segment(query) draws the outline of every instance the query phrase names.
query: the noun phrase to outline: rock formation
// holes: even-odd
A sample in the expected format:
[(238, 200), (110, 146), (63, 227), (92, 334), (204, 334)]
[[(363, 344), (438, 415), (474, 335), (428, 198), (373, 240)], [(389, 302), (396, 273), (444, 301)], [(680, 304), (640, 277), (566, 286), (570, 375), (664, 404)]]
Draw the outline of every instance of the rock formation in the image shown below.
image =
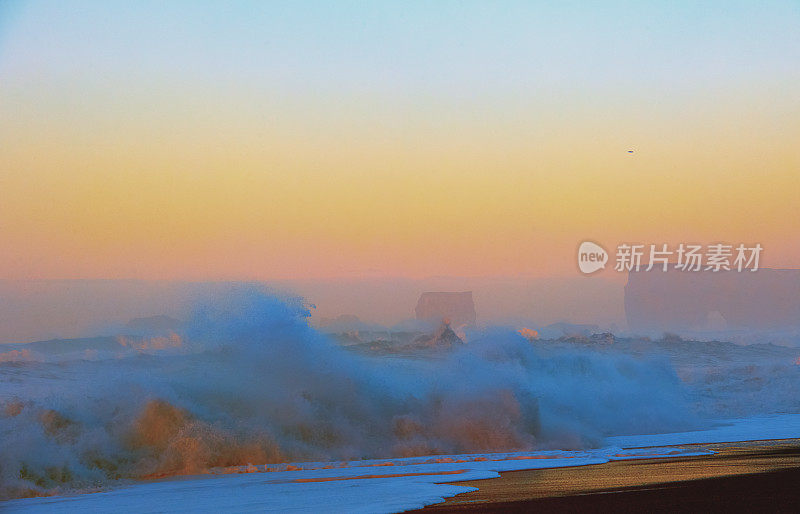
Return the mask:
[(625, 290), (625, 310), (630, 330), (653, 331), (744, 329), (769, 330), (800, 327), (800, 270), (788, 269), (762, 269), (755, 271), (688, 272), (671, 269), (666, 272), (630, 272)]
[(454, 327), (473, 326), (476, 322), (476, 313), (471, 290), (467, 292), (425, 292), (420, 297), (415, 310), (416, 319), (437, 324), (444, 322)]

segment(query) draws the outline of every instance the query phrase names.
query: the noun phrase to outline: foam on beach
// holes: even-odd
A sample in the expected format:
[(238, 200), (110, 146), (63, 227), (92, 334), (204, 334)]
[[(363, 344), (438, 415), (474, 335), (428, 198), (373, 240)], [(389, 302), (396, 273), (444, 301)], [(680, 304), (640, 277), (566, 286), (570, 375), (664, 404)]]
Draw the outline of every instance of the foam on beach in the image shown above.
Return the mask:
[(36, 498), (6, 502), (3, 506), (8, 512), (96, 512), (103, 511), (126, 512), (218, 512), (223, 510), (238, 512), (334, 512), (379, 513), (398, 512), (441, 502), (449, 497), (477, 489), (452, 482), (497, 478), (500, 472), (600, 464), (615, 460), (703, 455), (711, 453), (705, 450), (691, 450), (671, 448), (649, 448), (645, 450), (624, 450), (616, 446), (596, 450), (576, 451), (521, 452), (420, 457), (416, 458), (322, 463), (295, 463), (276, 466), (245, 466), (217, 470), (214, 475), (137, 484), (105, 492), (72, 496)]
[(453, 482), (497, 478), (501, 472), (600, 464), (617, 460), (668, 458), (708, 455), (714, 453), (706, 449), (654, 445), (686, 445), (769, 439), (800, 438), (800, 415), (782, 415), (720, 421), (710, 430), (664, 434), (612, 437), (607, 440), (614, 445), (600, 449), (581, 451), (512, 452), (333, 462), (317, 462), (240, 466), (216, 469), (212, 475), (134, 484), (104, 492), (71, 496), (35, 498), (5, 502), (2, 506), (6, 512), (97, 512), (104, 511), (145, 513), (169, 511), (216, 512), (223, 510), (239, 512), (333, 512), (378, 513), (399, 512), (441, 502), (455, 495), (476, 490)]

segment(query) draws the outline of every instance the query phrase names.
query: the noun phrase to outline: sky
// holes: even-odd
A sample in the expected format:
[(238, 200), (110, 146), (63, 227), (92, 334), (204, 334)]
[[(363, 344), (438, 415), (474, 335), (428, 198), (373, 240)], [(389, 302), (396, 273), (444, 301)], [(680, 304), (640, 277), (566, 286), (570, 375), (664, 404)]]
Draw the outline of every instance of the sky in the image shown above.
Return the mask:
[(619, 243), (742, 242), (763, 244), (762, 266), (800, 267), (800, 5), (797, 1), (645, 2), (73, 2), (4, 0), (0, 6), (0, 279), (120, 278), (196, 280), (462, 276), (576, 276), (576, 247), (587, 238), (612, 248)]

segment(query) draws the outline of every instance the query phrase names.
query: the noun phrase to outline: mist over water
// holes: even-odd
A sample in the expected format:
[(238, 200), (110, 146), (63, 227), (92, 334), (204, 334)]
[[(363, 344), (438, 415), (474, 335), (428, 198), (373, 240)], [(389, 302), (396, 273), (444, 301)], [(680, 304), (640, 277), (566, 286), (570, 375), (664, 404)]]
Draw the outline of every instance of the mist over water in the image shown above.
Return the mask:
[[(59, 353), (34, 352), (10, 354), (0, 361), (0, 496), (9, 497), (95, 489), (114, 480), (207, 472), (211, 468), (254, 463), (318, 461), (553, 448), (571, 449), (600, 446), (605, 435), (687, 430), (704, 426), (701, 414), (735, 412), (736, 394), (729, 394), (722, 405), (715, 404), (715, 383), (704, 374), (681, 371), (681, 378), (664, 352), (611, 351), (584, 346), (534, 344), (510, 329), (489, 329), (468, 334), (468, 343), (451, 351), (411, 357), (363, 355), (346, 350), (308, 325), (309, 309), (302, 298), (271, 294), (258, 287), (245, 287), (199, 306), (183, 330), (149, 338), (121, 338), (109, 345), (99, 340), (93, 348)], [(794, 362), (785, 365), (783, 386), (797, 384)], [(752, 406), (754, 395), (743, 394)], [(737, 403), (739, 411), (753, 411)]]

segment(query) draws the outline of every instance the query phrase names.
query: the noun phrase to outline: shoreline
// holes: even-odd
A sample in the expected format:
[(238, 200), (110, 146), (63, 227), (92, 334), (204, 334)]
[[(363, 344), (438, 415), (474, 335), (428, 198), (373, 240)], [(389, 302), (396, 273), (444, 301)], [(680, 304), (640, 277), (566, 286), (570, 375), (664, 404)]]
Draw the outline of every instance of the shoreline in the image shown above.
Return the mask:
[(670, 458), (626, 460), (568, 468), (555, 468), (502, 472), (500, 478), (458, 482), (451, 484), (477, 487), (477, 491), (459, 494), (439, 503), (412, 511), (427, 514), (435, 512), (530, 512), (541, 508), (543, 512), (668, 511), (771, 511), (800, 512), (800, 439), (779, 440), (730, 443), (679, 445), (705, 448), (717, 452), (712, 455)]
[(572, 456), (546, 455), (493, 454), (501, 460), (488, 460), (491, 455), (472, 455), (473, 459), (422, 459), (418, 462), (358, 461), (347, 467), (311, 467), (298, 474), (298, 470), (231, 473), (151, 481), (90, 494), (43, 497), (0, 502), (0, 510), (27, 512), (72, 512), (76, 510), (131, 512), (162, 512), (164, 505), (202, 505), (207, 510), (254, 511), (279, 511), (301, 507), (311, 511), (360, 511), (401, 512), (411, 509), (446, 512), (528, 512), (538, 508), (553, 511), (702, 511), (741, 510), (743, 504), (750, 510), (800, 512), (800, 439), (776, 439), (734, 443), (717, 443), (663, 446), (657, 452), (609, 447), (605, 451), (583, 452)]

